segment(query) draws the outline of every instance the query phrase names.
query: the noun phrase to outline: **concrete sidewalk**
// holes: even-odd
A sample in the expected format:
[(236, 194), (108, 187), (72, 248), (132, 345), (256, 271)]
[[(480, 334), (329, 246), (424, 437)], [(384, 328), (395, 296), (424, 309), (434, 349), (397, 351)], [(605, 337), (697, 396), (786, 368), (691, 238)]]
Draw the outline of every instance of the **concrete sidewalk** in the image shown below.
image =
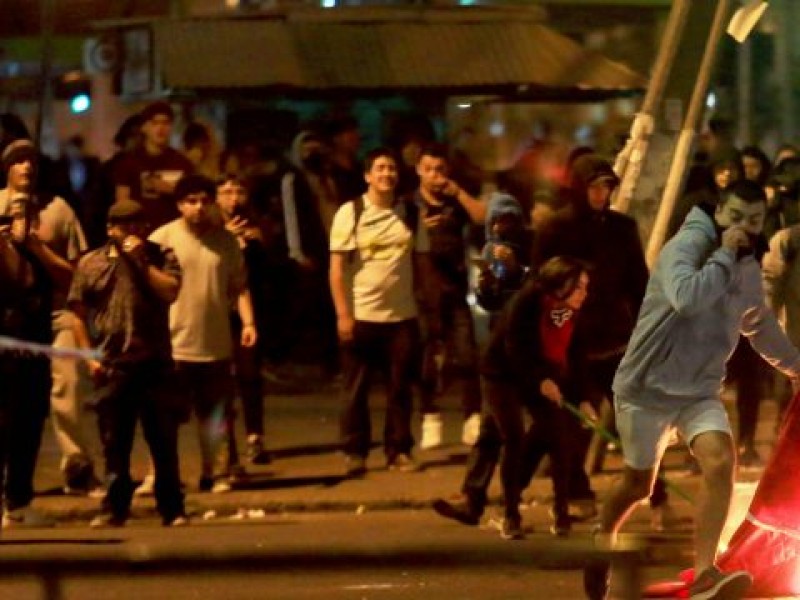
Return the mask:
[[(193, 517), (239, 518), (267, 513), (334, 510), (359, 512), (394, 509), (428, 509), (435, 498), (451, 496), (460, 489), (468, 448), (460, 444), (462, 419), (457, 398), (447, 396), (442, 401), (446, 445), (433, 450), (417, 451), (415, 455), (423, 469), (416, 473), (388, 472), (381, 448), (376, 445), (368, 459), (369, 472), (365, 478), (351, 480), (344, 478), (343, 457), (337, 448), (339, 403), (334, 390), (297, 394), (268, 394), (265, 401), (267, 422), (267, 445), (273, 456), (273, 464), (261, 467), (247, 466), (250, 478), (235, 490), (218, 494), (197, 492), (200, 461), (194, 421), (182, 427), (180, 444), (182, 476), (187, 486), (187, 508)], [(37, 471), (35, 507), (63, 522), (87, 521), (98, 512), (99, 500), (63, 495), (58, 467), (60, 456), (48, 422)], [(533, 505), (524, 515), (527, 525), (541, 531), (549, 527), (548, 507), (551, 487), (549, 478), (537, 478), (525, 496)], [(665, 462), (669, 479), (691, 496), (696, 496), (700, 479), (681, 472), (685, 452), (675, 449), (668, 453)], [(762, 456), (767, 457), (774, 430), (775, 404), (769, 401), (762, 408), (758, 437)], [(592, 476), (593, 487), (601, 499), (619, 471), (622, 459), (616, 454), (610, 454), (602, 474)], [(684, 532), (690, 529), (692, 505), (673, 494), (672, 505), (678, 518), (675, 530)], [(148, 470), (148, 457), (145, 445), (139, 434), (134, 449), (132, 472), (134, 478), (141, 479)], [(373, 398), (373, 438), (383, 430), (383, 396), (378, 392)], [(134, 517), (154, 517), (155, 510), (153, 498), (135, 498)], [(642, 507), (637, 513), (628, 530), (648, 529), (648, 510)], [(760, 471), (740, 473), (739, 480), (751, 481), (758, 478)], [(490, 492), (495, 501), (500, 497), (499, 484), (496, 477)], [(414, 433), (419, 434), (419, 417), (415, 416)], [(244, 448), (244, 433), (239, 431), (240, 449)], [(98, 467), (102, 470), (97, 441)]]

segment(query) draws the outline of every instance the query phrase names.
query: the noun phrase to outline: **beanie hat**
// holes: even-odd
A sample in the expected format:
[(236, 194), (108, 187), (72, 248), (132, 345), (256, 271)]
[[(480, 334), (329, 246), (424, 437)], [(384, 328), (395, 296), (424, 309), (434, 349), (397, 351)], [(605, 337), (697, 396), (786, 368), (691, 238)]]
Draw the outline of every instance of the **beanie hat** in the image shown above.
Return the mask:
[(8, 171), (12, 165), (22, 162), (28, 159), (35, 163), (38, 158), (38, 153), (34, 145), (28, 139), (19, 139), (10, 143), (4, 150), (0, 159), (2, 163), (2, 167), (4, 171)]
[(143, 215), (143, 208), (137, 201), (126, 199), (114, 203), (109, 209), (107, 221), (111, 223), (132, 221), (141, 218)]
[(161, 100), (148, 104), (140, 113), (142, 123), (148, 121), (158, 115), (167, 116), (170, 120), (174, 120), (174, 112), (171, 106), (168, 102)]

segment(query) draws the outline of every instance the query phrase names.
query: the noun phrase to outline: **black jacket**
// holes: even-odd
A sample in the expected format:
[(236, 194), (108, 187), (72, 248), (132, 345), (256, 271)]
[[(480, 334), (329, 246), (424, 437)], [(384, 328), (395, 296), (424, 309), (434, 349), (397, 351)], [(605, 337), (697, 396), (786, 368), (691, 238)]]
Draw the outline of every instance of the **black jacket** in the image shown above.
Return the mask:
[(585, 346), (579, 326), (581, 316), (572, 317), (577, 319), (569, 346), (567, 371), (563, 373), (558, 366), (551, 363), (544, 357), (540, 329), (544, 295), (536, 281), (530, 278), (504, 308), (499, 320), (492, 331), (481, 361), (481, 374), (488, 379), (513, 381), (523, 389), (526, 394), (538, 396), (541, 382), (549, 378), (558, 384), (566, 400), (575, 405), (584, 397), (581, 387), (584, 380)]
[(589, 293), (581, 312), (581, 328), (587, 344), (586, 350), (589, 358), (605, 358), (622, 354), (634, 328), (649, 276), (636, 222), (632, 218), (612, 210), (607, 206), (599, 212), (589, 207), (586, 195), (587, 184), (601, 174), (606, 175), (601, 162), (598, 167), (587, 160), (589, 169), (575, 172), (570, 190), (570, 205), (550, 222), (533, 241), (532, 269), (538, 269), (547, 259), (557, 256), (570, 256), (587, 262), (591, 266)]

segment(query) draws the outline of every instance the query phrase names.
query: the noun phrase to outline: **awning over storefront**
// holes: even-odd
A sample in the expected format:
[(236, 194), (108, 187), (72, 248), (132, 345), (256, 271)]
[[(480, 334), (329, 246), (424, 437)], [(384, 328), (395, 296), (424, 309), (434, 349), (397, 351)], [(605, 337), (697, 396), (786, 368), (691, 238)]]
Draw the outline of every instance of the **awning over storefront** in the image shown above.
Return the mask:
[(543, 25), (537, 18), (525, 18), (526, 11), (420, 11), (368, 12), (370, 11), (334, 11), (353, 18), (312, 18), (307, 13), (232, 19), (165, 20), (152, 22), (155, 73), (167, 89), (264, 88), (296, 93), (335, 92), (367, 94), (394, 91), (460, 94), (523, 94), (542, 91), (550, 96), (602, 92), (614, 94), (644, 89), (646, 80), (625, 66), (607, 59)]

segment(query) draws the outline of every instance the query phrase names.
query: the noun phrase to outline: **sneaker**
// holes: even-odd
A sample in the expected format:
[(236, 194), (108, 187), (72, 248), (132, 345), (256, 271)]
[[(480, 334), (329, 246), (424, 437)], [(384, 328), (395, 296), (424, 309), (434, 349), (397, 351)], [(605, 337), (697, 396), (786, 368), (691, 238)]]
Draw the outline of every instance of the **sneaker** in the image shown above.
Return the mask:
[(28, 506), (17, 509), (7, 511), (3, 514), (2, 521), (2, 526), (4, 529), (17, 528), (52, 528), (56, 524), (54, 519)]
[(465, 495), (458, 495), (448, 500), (442, 499), (438, 499), (433, 502), (433, 508), (436, 513), (446, 518), (454, 520), (466, 525), (474, 526), (479, 524), (482, 511), (475, 508)]
[(214, 486), (215, 480), (212, 476), (202, 475), (198, 482), (198, 492), (210, 492)]
[(145, 477), (139, 486), (134, 490), (134, 496), (140, 497), (149, 496), (153, 496), (155, 491), (155, 475), (152, 473), (148, 473)]
[(550, 529), (551, 534), (558, 537), (566, 537), (570, 534), (572, 522), (569, 515), (565, 515), (555, 516), (554, 512), (551, 511), (551, 515), (554, 519)]
[(265, 450), (262, 436), (257, 434), (252, 434), (248, 436), (247, 441), (246, 457), (250, 464), (257, 465), (266, 465), (271, 463), (272, 459), (269, 453)]
[(89, 528), (96, 529), (119, 528), (124, 527), (127, 519), (107, 513), (103, 513), (94, 517), (89, 524)]
[(89, 488), (79, 487), (74, 487), (67, 484), (64, 485), (63, 490), (64, 494), (68, 496), (86, 497), (94, 499), (101, 499), (105, 497), (107, 490), (105, 486), (102, 483), (98, 482)]
[(462, 443), (468, 446), (474, 446), (478, 439), (480, 433), (481, 417), (480, 413), (472, 413), (464, 422), (462, 432)]
[(401, 453), (388, 460), (387, 466), (388, 470), (405, 473), (418, 472), (420, 469), (419, 465), (409, 454)]
[(250, 475), (242, 465), (234, 465), (229, 468), (227, 478), (231, 487), (235, 487), (238, 485), (246, 484), (250, 480)]
[(511, 516), (506, 516), (502, 521), (500, 534), (502, 539), (507, 540), (519, 540), (524, 539), (525, 536), (522, 528), (521, 515), (513, 515)]
[(365, 475), (367, 471), (366, 464), (366, 460), (364, 457), (357, 455), (347, 455), (345, 458), (345, 472), (347, 477), (361, 477)]
[(224, 493), (231, 492), (232, 488), (230, 480), (226, 477), (221, 477), (214, 480), (213, 484), (210, 489), (211, 493)]
[(691, 585), (689, 591), (691, 600), (737, 600), (745, 595), (752, 583), (752, 576), (746, 571), (736, 571), (729, 573), (723, 573), (717, 567), (712, 565), (701, 573)]
[[(606, 600), (609, 596), (611, 581), (611, 564), (609, 560), (598, 559), (590, 561), (585, 567), (583, 574), (583, 586), (586, 597), (590, 600)], [(592, 531), (592, 541), (596, 547), (598, 544), (598, 540), (602, 532), (598, 526), (595, 526)]]
[(184, 527), (190, 524), (188, 517), (182, 514), (175, 517), (170, 520), (165, 520), (162, 524), (166, 527)]
[(422, 435), (420, 443), (420, 449), (429, 449), (437, 447), (442, 444), (442, 419), (440, 413), (431, 413), (423, 415), (422, 430)]

